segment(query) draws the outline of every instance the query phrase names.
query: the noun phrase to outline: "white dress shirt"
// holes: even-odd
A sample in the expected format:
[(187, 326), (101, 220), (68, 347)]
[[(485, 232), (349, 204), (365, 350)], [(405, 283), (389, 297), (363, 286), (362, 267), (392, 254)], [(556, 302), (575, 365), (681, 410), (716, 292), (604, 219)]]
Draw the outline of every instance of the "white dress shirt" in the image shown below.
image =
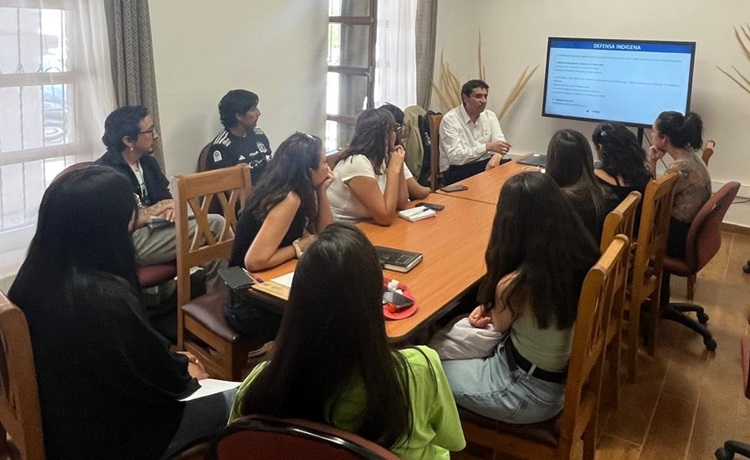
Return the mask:
[(439, 128), (440, 136), (440, 171), (444, 172), (451, 165), (462, 165), (485, 159), (491, 156), (491, 152), (487, 152), (486, 143), (505, 139), (496, 114), (489, 110), (484, 110), (477, 119), (476, 123), (472, 122), (463, 104), (445, 113), (443, 117)]

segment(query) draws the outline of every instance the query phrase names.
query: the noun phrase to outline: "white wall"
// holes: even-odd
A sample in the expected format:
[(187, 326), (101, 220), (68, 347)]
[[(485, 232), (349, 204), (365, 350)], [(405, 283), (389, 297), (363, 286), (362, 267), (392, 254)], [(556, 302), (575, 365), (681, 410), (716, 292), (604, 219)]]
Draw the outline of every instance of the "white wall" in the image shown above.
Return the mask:
[[(709, 165), (714, 182), (740, 180), (746, 195), (750, 182), (750, 97), (717, 70), (716, 66), (731, 69), (732, 64), (750, 77), (750, 65), (735, 40), (733, 27), (750, 22), (750, 3), (733, 0), (666, 0), (659, 2), (632, 0), (626, 3), (597, 0), (472, 0), (439, 0), (435, 79), (439, 78), (440, 52), (462, 82), (477, 76), (477, 35), (482, 30), (482, 51), (490, 93), (489, 108), (499, 110), (506, 96), (525, 67), (540, 66), (523, 93), (503, 119), (503, 129), (516, 152), (546, 151), (547, 142), (555, 131), (562, 128), (578, 129), (589, 137), (596, 123), (583, 122), (541, 117), (542, 98), (547, 36), (697, 41), (691, 109), (703, 116), (705, 127), (704, 139), (716, 139), (717, 147)], [(750, 226), (750, 212), (736, 222)], [(442, 109), (435, 95), (433, 101), (434, 109)]]
[(218, 101), (229, 89), (242, 88), (256, 92), (260, 98), (259, 107), (262, 113), (258, 126), (268, 133), (274, 151), (279, 143), (296, 131), (324, 135), (326, 58), (327, 54), (327, 0), (279, 0), (260, 2), (233, 0), (219, 0), (211, 2), (200, 0), (159, 0), (149, 2), (161, 125), (167, 175), (194, 172), (199, 150), (221, 130), (217, 108)]

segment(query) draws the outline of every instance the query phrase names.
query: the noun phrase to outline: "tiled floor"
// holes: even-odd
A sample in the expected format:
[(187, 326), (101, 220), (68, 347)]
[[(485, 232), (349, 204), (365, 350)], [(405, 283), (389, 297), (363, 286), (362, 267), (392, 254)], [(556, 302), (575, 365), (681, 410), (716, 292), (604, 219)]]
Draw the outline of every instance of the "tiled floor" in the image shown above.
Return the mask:
[[(596, 459), (607, 460), (673, 460), (714, 459), (713, 452), (729, 438), (750, 442), (750, 400), (743, 398), (739, 341), (748, 332), (748, 310), (750, 306), (750, 275), (743, 274), (741, 267), (750, 257), (750, 236), (724, 232), (723, 244), (719, 253), (699, 275), (696, 285), (695, 302), (705, 306), (710, 317), (709, 326), (719, 344), (715, 353), (706, 352), (701, 337), (676, 323), (664, 321), (660, 324), (656, 357), (640, 354), (636, 383), (623, 385), (619, 410), (604, 410), (600, 419), (600, 437)], [(672, 300), (685, 299), (686, 279), (672, 277)], [(475, 458), (466, 454), (457, 454), (454, 458)]]

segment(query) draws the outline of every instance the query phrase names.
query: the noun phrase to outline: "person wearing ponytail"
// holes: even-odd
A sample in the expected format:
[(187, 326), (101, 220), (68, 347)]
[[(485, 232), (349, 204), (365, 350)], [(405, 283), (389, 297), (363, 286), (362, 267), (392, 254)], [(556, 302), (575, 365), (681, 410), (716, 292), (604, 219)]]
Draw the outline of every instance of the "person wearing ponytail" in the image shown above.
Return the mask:
[(674, 111), (665, 111), (659, 115), (653, 125), (652, 137), (653, 143), (648, 152), (649, 167), (654, 174), (657, 162), (667, 153), (673, 160), (664, 173), (676, 172), (679, 176), (676, 185), (667, 245), (667, 255), (678, 258), (685, 257), (688, 230), (695, 216), (711, 195), (711, 180), (707, 167), (696, 153), (702, 146), (703, 121), (698, 114), (689, 111), (686, 116)]

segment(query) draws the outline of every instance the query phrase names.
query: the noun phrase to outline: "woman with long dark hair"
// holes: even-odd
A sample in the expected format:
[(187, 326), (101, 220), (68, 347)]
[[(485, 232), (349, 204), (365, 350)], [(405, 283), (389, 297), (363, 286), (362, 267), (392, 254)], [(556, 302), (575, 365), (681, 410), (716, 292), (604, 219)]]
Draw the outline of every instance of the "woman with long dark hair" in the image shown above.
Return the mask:
[(550, 140), (547, 153), (546, 173), (552, 177), (568, 198), (596, 243), (600, 240), (604, 220), (606, 216), (618, 203), (617, 197), (600, 185), (594, 173), (593, 158), (591, 148), (586, 138), (580, 132), (570, 129), (564, 129), (556, 132)]
[[(406, 148), (404, 141), (405, 121), (405, 115), (403, 110), (392, 104), (386, 103), (378, 108), (388, 111), (393, 117), (396, 124), (396, 137), (389, 137), (389, 141), (394, 141), (389, 147), (391, 151), (395, 150), (396, 146), (402, 146)], [(426, 198), (431, 192), (430, 188), (420, 184), (414, 176), (406, 163), (403, 168), (409, 197), (412, 200), (418, 200)]]
[(680, 112), (667, 111), (660, 114), (654, 122), (652, 133), (653, 144), (650, 148), (648, 154), (649, 167), (654, 174), (656, 173), (656, 163), (667, 153), (673, 160), (664, 173), (678, 173), (678, 178), (675, 187), (667, 247), (667, 254), (674, 257), (685, 258), (688, 230), (695, 216), (712, 194), (711, 179), (706, 165), (696, 153), (702, 146), (703, 121), (698, 114), (691, 112), (683, 116)]
[(345, 150), (340, 153), (334, 171), (336, 177), (328, 192), (333, 213), (337, 220), (354, 221), (369, 219), (380, 225), (390, 225), (398, 209), (404, 209), (408, 203), (408, 194), (406, 180), (403, 169), (404, 165), (405, 152), (402, 146), (396, 144), (396, 124), (390, 111), (380, 108), (366, 110), (359, 115), (351, 142)]
[[(327, 164), (321, 138), (300, 132), (292, 135), (281, 144), (267, 167), (261, 180), (254, 188), (251, 196), (239, 219), (229, 266), (240, 266), (252, 271), (264, 270), (300, 256), (314, 240), (316, 234), (326, 228), (333, 220), (326, 191), (333, 180), (333, 174)], [(231, 324), (245, 335), (264, 341), (272, 340), (278, 330), (280, 315), (265, 308), (244, 303), (228, 304), (226, 313)]]
[[(502, 188), (485, 257), (487, 270), (478, 292), (479, 305), (468, 317), (455, 324), (447, 333), (436, 336), (431, 343), (445, 360), (443, 365), (457, 403), (484, 416), (511, 423), (535, 423), (554, 417), (562, 409), (567, 366), (569, 360), (580, 292), (585, 275), (598, 258), (598, 248), (584, 229), (567, 199), (549, 176), (535, 172), (526, 172), (510, 178)], [(495, 334), (495, 346), (489, 348), (489, 356), (478, 356), (469, 348), (480, 342), (486, 342), (489, 334)], [(555, 234), (553, 239), (544, 229), (552, 229)]]
[(196, 378), (206, 378), (205, 371), (193, 355), (170, 352), (170, 344), (154, 330), (144, 316), (145, 307), (140, 300), (136, 274), (135, 249), (130, 231), (137, 213), (137, 205), (128, 178), (111, 168), (95, 166), (69, 173), (53, 181), (42, 199), (36, 231), (25, 260), (9, 292), (9, 297), (25, 314), (29, 325), (38, 385), (47, 458), (131, 458), (154, 459), (170, 454), (189, 442), (221, 430), (234, 391), (183, 403), (178, 400), (193, 393), (200, 386)]
[(395, 351), (388, 345), (383, 318), (383, 276), (374, 248), (361, 231), (347, 224), (335, 223), (321, 233), (298, 263), (274, 353), (276, 358), (257, 366), (241, 386), (232, 413), (233, 419), (242, 415), (261, 414), (311, 420), (335, 426), (352, 432), (392, 450), (404, 459), (449, 459), (449, 450), (461, 450), (465, 444), (456, 408), (438, 357), (432, 349), (417, 347)]
[(614, 122), (602, 122), (593, 130), (592, 139), (601, 162), (600, 167), (594, 171), (600, 184), (612, 191), (621, 202), (631, 191), (637, 191), (643, 194), (647, 184), (653, 177), (647, 165), (646, 154), (636, 137), (629, 129), (620, 123)]

